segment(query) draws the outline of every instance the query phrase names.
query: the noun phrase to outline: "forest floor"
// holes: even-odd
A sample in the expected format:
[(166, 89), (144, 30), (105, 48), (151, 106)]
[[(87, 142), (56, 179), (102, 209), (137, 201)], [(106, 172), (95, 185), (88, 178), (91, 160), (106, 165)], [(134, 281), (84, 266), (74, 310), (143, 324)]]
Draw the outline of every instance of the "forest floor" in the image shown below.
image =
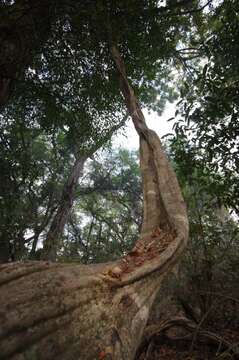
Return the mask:
[(223, 330), (220, 334), (218, 332), (217, 334), (232, 344), (234, 348), (238, 350), (233, 353), (228, 349), (221, 349), (220, 343), (216, 346), (209, 344), (202, 343), (195, 338), (194, 342), (190, 341), (176, 340), (171, 340), (164, 336), (165, 335), (155, 336), (149, 343), (147, 347), (143, 350), (141, 354), (137, 356), (136, 360), (235, 360), (239, 359), (239, 328), (235, 329), (228, 329)]
[(162, 285), (162, 289), (155, 301), (145, 329), (143, 338), (137, 354), (135, 360), (239, 360), (239, 301), (237, 296), (237, 291), (230, 290), (230, 297), (226, 293), (212, 299), (210, 305), (206, 310), (202, 311), (203, 307), (199, 307), (201, 298), (195, 297), (190, 297), (186, 291), (182, 292), (177, 295), (177, 289), (173, 278), (167, 280), (168, 282)]

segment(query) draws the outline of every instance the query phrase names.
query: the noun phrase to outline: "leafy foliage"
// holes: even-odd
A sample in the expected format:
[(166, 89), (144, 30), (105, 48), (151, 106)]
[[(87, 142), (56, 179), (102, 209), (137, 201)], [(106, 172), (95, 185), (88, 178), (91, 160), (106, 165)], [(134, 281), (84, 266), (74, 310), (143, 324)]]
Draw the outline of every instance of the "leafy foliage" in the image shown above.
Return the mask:
[[(215, 195), (238, 213), (238, 190), (239, 186), (238, 165), (238, 75), (237, 59), (239, 42), (238, 44), (238, 1), (224, 1), (215, 11), (215, 15), (207, 17), (208, 25), (200, 24), (201, 35), (197, 42), (191, 42), (194, 46), (199, 47), (202, 54), (201, 69), (194, 73), (194, 80), (190, 75), (181, 90), (182, 98), (179, 105), (181, 120), (176, 126), (176, 131), (179, 142), (186, 135), (191, 144), (191, 151), (196, 155), (198, 160), (206, 166), (208, 174), (212, 172), (217, 174), (210, 186), (215, 189)], [(186, 148), (183, 157), (188, 157)]]
[[(192, 22), (190, 11), (198, 6), (199, 2), (195, 1), (185, 7), (189, 12), (187, 17), (178, 14), (178, 6), (183, 8), (185, 4), (174, 5), (169, 2), (165, 6), (155, 1), (125, 1), (105, 3), (101, 0), (94, 2), (87, 1), (83, 3), (65, 0), (60, 3), (49, 2), (50, 9), (55, 9), (55, 16), (49, 20), (51, 24), (50, 33), (44, 34), (50, 28), (35, 27), (37, 43), (35, 49), (27, 49), (28, 42), (22, 38), (26, 51), (32, 52), (32, 61), (19, 78), (11, 103), (3, 109), (1, 117), (1, 163), (4, 170), (1, 174), (1, 242), (11, 247), (20, 235), (22, 247), (19, 258), (26, 252), (28, 233), (38, 235), (47, 231), (47, 225), (51, 220), (60, 197), (60, 192), (73, 164), (74, 157), (87, 156), (93, 152), (95, 148), (107, 141), (113, 129), (124, 123), (125, 115), (114, 65), (109, 52), (110, 41), (117, 41), (121, 51), (126, 60), (128, 74), (144, 107), (155, 108), (160, 112), (165, 104), (166, 99), (173, 100), (176, 94), (171, 83), (172, 75), (172, 60), (179, 42), (187, 38), (187, 33)], [(10, 17), (15, 16), (18, 24), (22, 15), (17, 10), (17, 5), (4, 1), (1, 20), (7, 23)], [(43, 5), (38, 3), (40, 12)], [(30, 23), (34, 23), (34, 15)], [(39, 37), (42, 30), (42, 39)], [(24, 28), (27, 34), (29, 30)]]
[[(204, 13), (201, 1), (166, 2), (166, 4), (155, 1), (107, 2), (101, 1), (80, 3), (65, 0), (56, 7), (56, 15), (46, 42), (37, 47), (30, 65), (16, 85), (16, 90), (11, 103), (2, 111), (1, 120), (1, 204), (1, 237), (8, 246), (17, 248), (16, 241), (21, 244), (18, 258), (26, 257), (33, 240), (44, 237), (60, 198), (64, 182), (70, 172), (75, 157), (92, 153), (96, 147), (106, 142), (113, 130), (124, 123), (125, 115), (114, 65), (109, 52), (110, 42), (116, 41), (125, 59), (128, 75), (143, 106), (161, 112), (167, 100), (173, 101), (181, 90), (180, 112), (184, 119), (176, 124), (177, 138), (174, 145), (174, 158), (181, 177), (195, 176), (200, 177), (202, 193), (214, 194), (212, 201), (228, 205), (237, 210), (237, 162), (236, 157), (237, 107), (236, 64), (237, 42), (237, 1), (223, 2), (217, 8), (210, 5)], [(99, 214), (103, 207), (95, 208), (96, 204), (105, 202), (110, 214), (116, 199), (111, 195), (97, 195), (97, 199), (86, 200), (79, 189), (77, 196), (81, 205)], [(91, 170), (99, 178), (90, 180), (103, 191), (97, 166)], [(115, 176), (110, 178), (109, 185), (116, 188), (120, 187)], [(134, 200), (124, 188), (127, 199), (117, 199), (127, 203)], [(129, 181), (128, 176), (116, 173), (122, 181)], [(13, 11), (13, 7), (5, 1), (3, 7)], [(77, 210), (71, 221), (78, 223)], [(186, 133), (190, 134), (190, 145), (186, 138)], [(175, 69), (184, 76), (183, 82)], [(111, 224), (113, 215), (109, 214)]]
[(142, 219), (142, 205), (141, 182), (136, 153), (125, 150), (119, 150), (111, 153), (111, 149), (99, 155), (101, 161), (93, 160), (88, 165), (88, 172), (82, 181), (79, 191), (79, 195), (72, 212), (70, 221), (66, 231), (62, 249), (60, 253), (60, 259), (88, 262), (100, 262), (117, 258), (131, 248), (137, 237), (139, 232)]

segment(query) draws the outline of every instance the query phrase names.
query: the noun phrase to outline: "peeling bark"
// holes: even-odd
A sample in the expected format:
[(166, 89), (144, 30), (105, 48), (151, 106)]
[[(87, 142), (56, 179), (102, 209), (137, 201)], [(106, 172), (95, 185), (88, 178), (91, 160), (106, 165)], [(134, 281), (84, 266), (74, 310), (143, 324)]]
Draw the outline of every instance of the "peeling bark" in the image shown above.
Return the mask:
[(123, 258), (115, 262), (91, 266), (55, 264), (45, 262), (2, 265), (0, 275), (0, 301), (2, 306), (0, 316), (0, 359), (37, 359), (41, 360), (54, 359), (104, 359), (127, 360), (133, 359), (142, 336), (151, 306), (158, 291), (163, 278), (173, 269), (186, 245), (188, 234), (188, 224), (185, 206), (176, 177), (169, 163), (156, 133), (147, 128), (141, 109), (126, 76), (125, 68), (117, 47), (113, 46), (111, 50), (119, 73), (121, 88), (128, 109), (140, 138), (140, 160), (143, 179), (144, 211), (144, 220), (140, 237), (131, 252)]

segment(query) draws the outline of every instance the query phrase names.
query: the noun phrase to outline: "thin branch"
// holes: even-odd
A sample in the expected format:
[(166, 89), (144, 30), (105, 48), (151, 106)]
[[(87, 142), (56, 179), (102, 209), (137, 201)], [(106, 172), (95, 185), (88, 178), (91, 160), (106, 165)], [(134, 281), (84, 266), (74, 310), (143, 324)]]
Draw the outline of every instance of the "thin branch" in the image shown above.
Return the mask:
[(205, 8), (211, 4), (212, 0), (209, 0), (206, 4), (199, 8), (193, 9), (188, 11), (184, 11), (177, 13), (173, 14), (179, 16), (191, 14), (203, 11)]

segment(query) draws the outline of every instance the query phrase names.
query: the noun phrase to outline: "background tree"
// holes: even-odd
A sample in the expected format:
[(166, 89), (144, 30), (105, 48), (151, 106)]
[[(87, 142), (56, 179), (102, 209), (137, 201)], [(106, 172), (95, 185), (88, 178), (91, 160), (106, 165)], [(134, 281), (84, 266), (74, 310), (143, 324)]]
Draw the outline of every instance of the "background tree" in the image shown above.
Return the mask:
[(99, 154), (97, 158), (90, 162), (87, 168), (87, 173), (82, 180), (78, 191), (79, 195), (72, 210), (70, 220), (65, 232), (62, 249), (59, 256), (61, 260), (68, 261), (74, 260), (82, 263), (102, 262), (115, 259), (127, 253), (132, 247), (137, 238), (137, 234), (140, 230), (142, 222), (142, 197), (140, 171), (138, 163), (138, 156), (136, 152), (130, 152), (123, 149), (115, 151), (111, 148)]

